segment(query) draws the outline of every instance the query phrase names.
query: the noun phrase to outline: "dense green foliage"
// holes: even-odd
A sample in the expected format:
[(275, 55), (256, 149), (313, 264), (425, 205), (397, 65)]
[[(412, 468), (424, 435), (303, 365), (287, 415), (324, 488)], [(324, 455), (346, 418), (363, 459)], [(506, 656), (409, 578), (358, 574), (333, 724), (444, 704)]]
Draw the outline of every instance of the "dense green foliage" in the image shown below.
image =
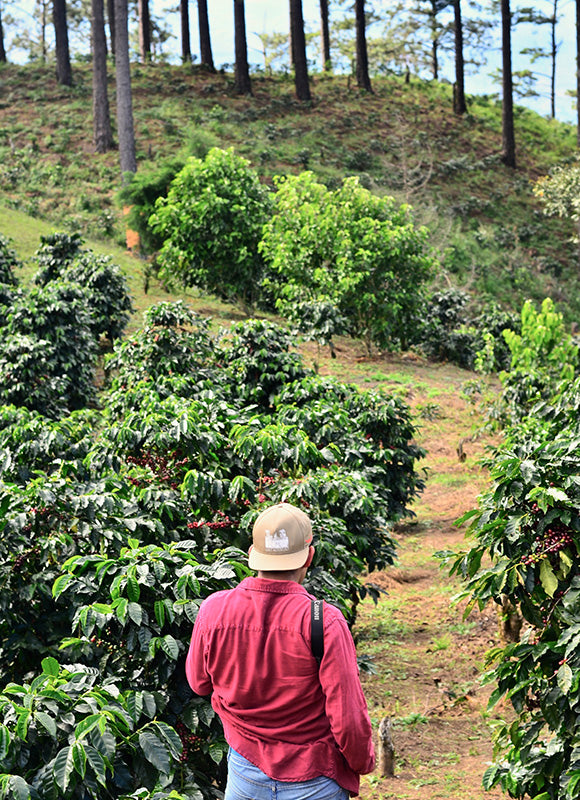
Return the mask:
[(469, 310), (470, 300), (469, 294), (456, 288), (441, 292), (434, 292), (427, 302), (424, 319), (417, 329), (416, 340), (423, 352), (430, 358), (437, 360), (447, 360), (469, 369), (475, 368), (477, 355), (489, 346), (491, 347), (487, 369), (491, 371), (498, 371), (510, 366), (511, 354), (503, 333), (507, 329), (518, 333), (521, 326), (520, 319), (516, 314), (502, 310), (496, 303), (490, 302), (474, 314)]
[(95, 393), (93, 379), (97, 348), (88, 307), (88, 296), (83, 288), (76, 283), (53, 281), (42, 287), (33, 287), (29, 292), (21, 292), (14, 296), (6, 315), (6, 322), (0, 330), (0, 399), (6, 403), (17, 403), (55, 415), (62, 409), (74, 409), (82, 407), (93, 400)]
[(0, 235), (0, 284), (5, 284), (11, 286), (17, 286), (18, 280), (14, 270), (22, 266), (15, 251), (12, 247), (10, 241), (7, 236)]
[[(89, 250), (83, 250), (80, 236), (57, 233), (42, 238), (36, 257), (39, 268), (35, 275), (34, 284), (29, 290), (14, 288), (14, 282), (0, 284), (0, 401), (36, 410), (54, 419), (72, 410), (82, 408), (97, 400), (94, 381), (100, 335), (105, 332), (111, 340), (121, 336), (131, 311), (131, 302), (125, 277), (109, 258), (97, 256)], [(6, 248), (7, 282), (11, 277), (16, 255)]]
[(378, 197), (362, 187), (356, 178), (347, 178), (339, 189), (331, 191), (316, 181), (312, 172), (304, 172), (297, 176), (278, 180), (275, 213), (266, 225), (260, 248), (272, 273), (267, 283), (277, 300), (277, 308), (290, 319), (296, 321), (299, 301), (330, 302), (345, 321), (346, 332), (380, 348), (396, 349), (407, 345), (414, 320), (421, 311), (425, 293), (424, 286), (434, 270), (434, 260), (428, 251), (426, 230), (414, 227), (409, 207), (397, 204), (392, 198)]
[[(395, 553), (389, 525), (409, 512), (409, 502), (424, 486), (416, 465), (423, 453), (412, 441), (414, 431), (408, 408), (401, 400), (316, 377), (291, 348), (291, 335), (268, 322), (248, 321), (212, 337), (207, 324), (181, 303), (163, 303), (148, 310), (144, 327), (120, 344), (107, 361), (108, 388), (100, 409), (83, 409), (52, 420), (33, 410), (8, 405), (0, 408), (0, 609), (0, 663), (6, 684), (0, 692), (0, 795), (39, 798), (163, 798), (169, 792), (188, 798), (218, 798), (223, 781), (224, 742), (220, 726), (207, 700), (194, 697), (185, 683), (184, 658), (198, 606), (210, 592), (236, 584), (247, 572), (246, 557), (252, 522), (265, 503), (287, 500), (307, 508), (313, 522), (317, 549), (308, 587), (340, 606), (352, 624), (360, 598), (379, 590), (358, 581), (359, 572), (391, 563)], [(67, 289), (73, 285), (51, 280), (46, 286)]]
[(513, 797), (541, 800), (574, 800), (580, 785), (580, 761), (577, 753), (580, 698), (580, 545), (579, 428), (580, 387), (578, 379), (572, 380), (578, 353), (548, 300), (539, 312), (529, 304), (522, 309), (522, 335), (509, 332), (506, 336), (512, 355), (511, 370), (502, 376), (504, 417), (510, 423), (505, 432), (505, 440), (488, 458), (494, 485), (481, 497), (479, 509), (464, 515), (476, 540), (471, 549), (455, 558), (453, 569), (468, 580), (463, 594), (482, 607), (492, 599), (510, 614), (517, 608), (525, 623), (523, 638), (491, 652), (487, 680), (497, 683), (490, 704), (504, 697), (512, 704), (516, 717), (500, 726), (496, 738), (496, 760), (483, 777), (486, 789), (498, 784)]
[(102, 333), (107, 335), (111, 341), (121, 337), (129, 319), (132, 306), (126, 279), (119, 267), (113, 264), (110, 257), (97, 255), (91, 251), (82, 247), (83, 241), (79, 234), (57, 233), (41, 238), (41, 245), (35, 256), (39, 268), (33, 279), (35, 284), (42, 287), (54, 281), (63, 279), (77, 284), (83, 288), (87, 295), (87, 309), (89, 313), (93, 332), (97, 340)]
[(212, 148), (204, 160), (191, 157), (172, 182), (166, 198), (159, 198), (150, 221), (152, 231), (164, 240), (158, 258), (167, 281), (204, 288), (227, 300), (238, 300), (251, 307), (258, 297), (263, 265), (258, 250), (262, 227), (268, 217), (270, 205), (269, 191), (260, 183), (257, 175), (250, 167), (248, 161), (234, 154), (233, 149), (223, 150)]

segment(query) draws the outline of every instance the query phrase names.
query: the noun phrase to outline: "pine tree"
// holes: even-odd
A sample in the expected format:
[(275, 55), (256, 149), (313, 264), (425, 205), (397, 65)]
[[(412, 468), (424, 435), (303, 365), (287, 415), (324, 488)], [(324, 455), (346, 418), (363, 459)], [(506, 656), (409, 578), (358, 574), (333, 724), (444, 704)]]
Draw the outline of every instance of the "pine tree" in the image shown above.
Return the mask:
[(113, 148), (113, 143), (107, 87), (107, 62), (106, 41), (104, 21), (104, 7), (103, 0), (91, 0), (91, 18), (93, 75), (93, 139), (96, 153), (103, 153)]
[(72, 86), (72, 75), (68, 36), (68, 28), (66, 14), (66, 0), (53, 0), (53, 21), (55, 33), (56, 63), (56, 68), (57, 80), (59, 84), (67, 86)]
[(329, 72), (332, 70), (330, 50), (329, 16), (329, 5), (328, 0), (320, 0), (321, 34), (322, 67), (325, 72)]
[(234, 0), (234, 20), (235, 42), (235, 85), (237, 94), (252, 94), (252, 88), (251, 84), (247, 54), (247, 49), (244, 0)]
[(513, 108), (513, 90), (511, 44), (511, 19), (510, 0), (501, 0), (502, 38), (502, 78), (503, 92), (502, 115), (502, 153), (501, 160), (506, 166), (516, 169), (516, 157)]
[(368, 92), (372, 92), (368, 66), (368, 58), (366, 38), (365, 0), (355, 0), (356, 38), (356, 73), (357, 85), (362, 89)]
[(214, 65), (211, 44), (207, 0), (198, 0), (198, 18), (200, 46), (200, 63), (212, 72), (216, 71)]
[(191, 54), (190, 32), (189, 9), (189, 4), (188, 0), (180, 0), (181, 39), (182, 59), (182, 63), (190, 63), (192, 59)]
[(461, 15), (461, 7), (460, 0), (453, 0), (454, 14), (455, 54), (455, 74), (454, 97), (454, 110), (456, 114), (461, 115), (467, 111), (465, 96), (464, 77), (463, 33), (463, 29)]
[(116, 61), (117, 126), (118, 132), (120, 164), (121, 172), (124, 177), (128, 173), (135, 173), (137, 169), (132, 104), (132, 96), (129, 51), (128, 22), (128, 0), (115, 0), (115, 23), (116, 39), (115, 43)]
[(291, 51), (294, 59), (295, 87), (297, 98), (302, 101), (310, 101), (311, 97), (307, 65), (306, 50), (302, 5), (302, 0), (290, 0), (291, 38)]

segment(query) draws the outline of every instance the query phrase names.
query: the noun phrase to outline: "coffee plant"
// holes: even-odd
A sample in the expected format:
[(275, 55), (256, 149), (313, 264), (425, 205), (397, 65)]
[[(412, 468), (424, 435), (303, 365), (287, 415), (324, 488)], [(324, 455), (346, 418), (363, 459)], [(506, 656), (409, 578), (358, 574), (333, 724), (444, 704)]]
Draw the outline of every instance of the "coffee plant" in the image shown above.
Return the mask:
[(0, 354), (11, 349), (17, 362), (18, 393), (15, 397), (10, 362), (3, 356), (0, 380), (0, 399), (6, 404), (18, 402), (27, 407), (43, 411), (42, 398), (46, 395), (47, 409), (53, 416), (62, 407), (73, 410), (85, 406), (96, 398), (93, 378), (96, 356), (96, 344), (88, 308), (90, 300), (85, 290), (76, 283), (53, 281), (41, 287), (34, 287), (28, 292), (18, 295), (8, 314), (6, 323), (0, 330)]
[(0, 284), (5, 284), (11, 286), (16, 286), (19, 282), (14, 271), (22, 266), (14, 249), (12, 248), (10, 239), (4, 235), (0, 235)]
[(446, 360), (468, 369), (472, 369), (476, 366), (478, 353), (487, 347), (489, 341), (490, 348), (487, 369), (496, 372), (509, 367), (511, 356), (503, 331), (507, 329), (520, 333), (522, 323), (516, 314), (503, 310), (494, 302), (487, 303), (475, 314), (469, 308), (469, 295), (460, 289), (450, 289), (445, 291), (433, 293), (427, 302), (424, 321), (419, 325), (416, 342), (428, 357), (435, 360)]
[[(395, 551), (389, 525), (409, 512), (409, 503), (424, 485), (416, 464), (424, 453), (412, 443), (414, 429), (403, 401), (320, 378), (305, 367), (286, 331), (266, 321), (247, 321), (213, 336), (207, 323), (181, 303), (163, 303), (147, 311), (144, 327), (116, 347), (106, 363), (107, 387), (94, 408), (67, 409), (68, 364), (63, 358), (62, 326), (80, 322), (81, 291), (76, 284), (51, 280), (41, 289), (36, 288), (9, 314), (10, 335), (42, 350), (47, 380), (62, 381), (57, 387), (36, 378), (37, 401), (32, 405), (24, 392), (0, 410), (0, 656), (4, 685), (0, 687), (0, 797), (158, 799), (212, 800), (221, 796), (225, 776), (223, 732), (208, 700), (193, 696), (184, 678), (184, 660), (197, 609), (207, 594), (236, 585), (248, 572), (246, 557), (253, 520), (266, 504), (287, 500), (304, 508), (312, 518), (317, 551), (307, 586), (340, 607), (352, 625), (360, 598), (377, 595), (378, 588), (358, 582), (359, 573), (392, 563)], [(95, 342), (85, 311), (82, 341)]]
[(529, 304), (523, 307), (521, 336), (511, 332), (505, 336), (512, 351), (512, 370), (502, 377), (507, 419), (513, 422), (504, 430), (504, 441), (487, 459), (494, 484), (481, 496), (479, 508), (464, 515), (474, 542), (468, 551), (451, 556), (453, 571), (467, 580), (462, 595), (469, 598), (466, 613), (476, 604), (482, 609), (491, 600), (509, 614), (519, 613), (524, 623), (522, 638), (490, 652), (486, 680), (496, 685), (490, 700), (491, 707), (503, 698), (513, 706), (514, 716), (497, 729), (494, 762), (484, 774), (484, 788), (499, 786), (512, 797), (540, 800), (574, 800), (580, 789), (580, 761), (578, 742), (580, 695), (580, 467), (579, 381), (571, 381), (578, 355), (550, 301), (545, 301), (539, 313)]

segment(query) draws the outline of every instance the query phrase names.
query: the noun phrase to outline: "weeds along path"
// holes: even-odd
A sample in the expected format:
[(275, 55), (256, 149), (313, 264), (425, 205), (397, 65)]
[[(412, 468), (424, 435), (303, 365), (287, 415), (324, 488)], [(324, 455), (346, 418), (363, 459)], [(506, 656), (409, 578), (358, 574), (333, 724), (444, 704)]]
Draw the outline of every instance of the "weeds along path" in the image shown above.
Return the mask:
[(481, 778), (492, 755), (491, 728), (498, 712), (487, 713), (487, 700), (490, 690), (480, 685), (486, 651), (497, 642), (497, 618), (494, 608), (463, 618), (463, 607), (451, 603), (460, 583), (441, 570), (433, 554), (440, 550), (462, 548), (465, 534), (452, 524), (464, 512), (475, 506), (477, 496), (486, 485), (487, 476), (477, 463), (490, 439), (470, 440), (478, 422), (472, 408), (461, 395), (461, 386), (474, 375), (449, 365), (435, 365), (402, 358), (371, 362), (354, 359), (348, 366), (349, 375), (363, 385), (377, 385), (402, 393), (417, 412), (421, 428), (417, 439), (429, 450), (423, 465), (429, 470), (426, 490), (414, 507), (416, 518), (398, 526), (399, 559), (396, 565), (385, 572), (369, 574), (367, 580), (378, 584), (386, 591), (377, 605), (367, 600), (361, 606), (355, 632), (359, 654), (372, 656), (378, 674), (362, 676), (374, 730), (385, 715), (394, 721), (395, 777), (388, 779), (373, 775), (362, 778), (361, 797), (366, 799), (429, 800), (439, 798), (500, 800), (500, 791), (486, 793), (481, 786)]

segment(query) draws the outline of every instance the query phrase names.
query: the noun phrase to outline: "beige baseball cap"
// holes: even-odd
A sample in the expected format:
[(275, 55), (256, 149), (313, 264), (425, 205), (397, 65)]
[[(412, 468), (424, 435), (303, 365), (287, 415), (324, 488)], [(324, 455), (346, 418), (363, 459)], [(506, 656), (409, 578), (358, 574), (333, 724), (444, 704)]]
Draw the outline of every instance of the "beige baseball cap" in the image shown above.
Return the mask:
[(304, 511), (288, 503), (280, 503), (263, 510), (255, 521), (253, 528), (253, 543), (249, 552), (249, 565), (252, 570), (277, 571), (300, 569), (306, 562), (313, 537), (310, 519)]

